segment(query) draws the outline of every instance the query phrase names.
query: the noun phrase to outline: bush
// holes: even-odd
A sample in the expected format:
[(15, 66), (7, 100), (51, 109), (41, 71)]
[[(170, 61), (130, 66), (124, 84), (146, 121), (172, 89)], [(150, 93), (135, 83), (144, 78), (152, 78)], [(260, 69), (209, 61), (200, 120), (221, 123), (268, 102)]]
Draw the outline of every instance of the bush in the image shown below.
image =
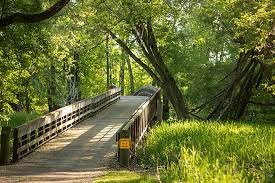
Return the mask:
[(191, 182), (256, 182), (272, 181), (275, 180), (275, 130), (274, 125), (268, 124), (257, 124), (226, 122), (205, 122), (193, 121), (185, 122), (181, 121), (170, 124), (165, 123), (157, 127), (150, 132), (145, 144), (144, 154), (141, 155), (143, 163), (148, 163), (152, 166), (156, 166), (165, 167), (161, 169), (161, 177), (164, 182), (176, 182), (180, 181)]

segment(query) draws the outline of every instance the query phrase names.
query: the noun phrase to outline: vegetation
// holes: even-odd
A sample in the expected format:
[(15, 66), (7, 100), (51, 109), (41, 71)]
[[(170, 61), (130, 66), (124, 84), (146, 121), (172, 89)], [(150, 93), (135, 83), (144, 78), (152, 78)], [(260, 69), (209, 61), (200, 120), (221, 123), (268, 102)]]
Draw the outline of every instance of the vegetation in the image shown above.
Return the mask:
[(142, 174), (140, 174), (128, 171), (118, 171), (114, 172), (110, 172), (103, 176), (98, 178), (93, 182), (98, 183), (115, 183), (119, 182), (124, 183), (153, 183), (157, 182), (155, 178), (153, 176)]
[(16, 127), (28, 122), (29, 122), (41, 116), (37, 113), (30, 113), (22, 112), (18, 112), (16, 113), (15, 113), (11, 116), (9, 126), (14, 127)]
[[(173, 178), (191, 181), (208, 180), (259, 181), (270, 180), (274, 159), (274, 134), (275, 88), (275, 62), (274, 57), (275, 39), (275, 5), (273, 0), (244, 1), (240, 0), (152, 0), (148, 1), (134, 0), (117, 0), (113, 1), (91, 0), (47, 0), (43, 1), (33, 0), (1, 0), (0, 5), (0, 126), (10, 126), (14, 127), (34, 118), (85, 98), (93, 96), (106, 90), (113, 84), (121, 87), (124, 95), (131, 94), (141, 86), (151, 84), (162, 88), (163, 98), (163, 118), (185, 120), (191, 119), (233, 121), (228, 123), (189, 122), (185, 123), (165, 124), (152, 131), (147, 143), (146, 152), (153, 159), (149, 161), (152, 165), (166, 166), (161, 170), (163, 181)], [(270, 122), (269, 125), (258, 121)], [(192, 169), (196, 170), (187, 177)], [(271, 144), (263, 148), (264, 143)], [(240, 119), (249, 123), (241, 123)], [(155, 152), (161, 152), (158, 157)]]
[(142, 157), (143, 162), (159, 168), (159, 173), (163, 182), (255, 182), (271, 182), (275, 180), (275, 126), (270, 124), (239, 122), (225, 122), (181, 121), (174, 121), (176, 122), (165, 123), (152, 130), (147, 138), (144, 153)]
[(163, 90), (165, 103), (164, 114), (168, 114), (169, 102), (173, 108), (171, 114), (179, 118), (189, 118), (193, 116), (210, 119), (237, 120), (246, 115), (252, 107), (261, 111), (265, 108), (274, 109), (274, 4), (272, 0), (251, 1), (243, 3), (239, 0), (234, 1), (206, 0), (198, 2), (194, 0), (182, 1), (130, 1), (126, 0), (116, 1), (74, 1), (60, 0), (39, 1), (29, 0), (23, 1), (6, 0), (0, 2), (0, 32), (0, 62), (1, 66), (0, 99), (0, 118), (2, 124), (7, 124), (12, 114), (17, 111), (44, 113), (106, 90), (112, 83), (122, 87), (126, 94), (130, 94), (137, 88), (146, 84), (152, 84), (160, 86)]

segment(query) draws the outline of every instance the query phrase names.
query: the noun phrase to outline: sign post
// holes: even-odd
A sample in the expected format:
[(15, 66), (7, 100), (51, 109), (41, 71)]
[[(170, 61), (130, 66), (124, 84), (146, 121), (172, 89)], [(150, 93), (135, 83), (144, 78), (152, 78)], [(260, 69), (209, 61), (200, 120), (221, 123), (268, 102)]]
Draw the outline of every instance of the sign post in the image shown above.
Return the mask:
[(120, 132), (119, 137), (118, 145), (119, 149), (119, 163), (123, 166), (127, 167), (129, 166), (130, 154), (131, 142), (130, 135), (130, 131), (128, 130), (124, 130)]

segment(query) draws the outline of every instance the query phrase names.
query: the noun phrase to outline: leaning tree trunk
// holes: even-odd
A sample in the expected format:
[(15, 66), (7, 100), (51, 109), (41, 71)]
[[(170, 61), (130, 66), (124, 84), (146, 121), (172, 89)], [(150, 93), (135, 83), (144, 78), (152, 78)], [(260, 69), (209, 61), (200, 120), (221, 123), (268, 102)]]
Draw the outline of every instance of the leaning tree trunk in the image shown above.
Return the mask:
[(144, 54), (150, 62), (159, 76), (160, 84), (162, 88), (166, 93), (179, 119), (184, 119), (189, 118), (189, 114), (185, 99), (180, 89), (177, 84), (175, 79), (164, 62), (163, 58), (158, 48), (154, 33), (152, 28), (151, 21), (147, 21), (146, 27), (143, 25), (136, 26), (136, 29), (134, 33)]
[(253, 95), (253, 90), (258, 88), (261, 83), (263, 79), (272, 77), (267, 74), (269, 67), (266, 62), (273, 59), (275, 54), (272, 50), (274, 49), (275, 27), (266, 39), (266, 44), (260, 49), (252, 49), (246, 52), (241, 53), (238, 61), (235, 68), (231, 74), (231, 81), (223, 91), (217, 96), (216, 100), (216, 104), (214, 108), (208, 116), (208, 119), (237, 120), (241, 118), (244, 113), (247, 106), (250, 100)]
[(165, 81), (163, 86), (162, 84), (162, 89), (165, 90), (168, 96), (168, 98), (172, 105), (176, 113), (178, 118), (180, 119), (184, 119), (189, 118), (189, 114), (187, 106), (181, 91), (177, 85), (174, 79), (175, 78), (170, 77), (170, 80), (166, 80), (166, 83)]
[(169, 99), (174, 108), (178, 118), (183, 119), (189, 118), (189, 114), (187, 106), (184, 97), (173, 76), (169, 70), (164, 62), (161, 54), (158, 48), (157, 44), (151, 24), (151, 21), (149, 21), (145, 24), (141, 24), (137, 25), (133, 33), (143, 53), (148, 60), (149, 64), (145, 63), (134, 54), (129, 48), (126, 43), (119, 39), (112, 31), (107, 28), (105, 28), (116, 42), (124, 49), (124, 51), (132, 57), (153, 79), (157, 81), (158, 85), (162, 87), (165, 93), (166, 92)]
[(209, 115), (207, 119), (211, 119), (226, 120), (224, 119), (238, 120), (242, 116), (247, 105), (253, 93), (253, 89), (260, 81), (262, 74), (261, 64), (257, 61), (252, 59), (248, 61), (247, 59), (239, 60), (236, 70), (232, 73), (233, 77), (231, 82), (217, 101), (216, 107), (213, 110)]

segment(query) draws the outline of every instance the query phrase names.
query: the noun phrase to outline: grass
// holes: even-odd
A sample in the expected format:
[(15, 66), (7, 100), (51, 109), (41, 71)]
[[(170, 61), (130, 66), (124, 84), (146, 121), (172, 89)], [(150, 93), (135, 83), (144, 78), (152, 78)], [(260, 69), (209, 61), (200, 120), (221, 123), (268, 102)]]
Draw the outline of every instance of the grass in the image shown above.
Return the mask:
[[(14, 128), (23, 124), (31, 121), (41, 116), (40, 115), (40, 114), (34, 112), (30, 113), (24, 112), (17, 112), (13, 114), (12, 114), (9, 121), (8, 122), (8, 126), (12, 127), (13, 128)], [(1, 138), (2, 126), (0, 122), (0, 124), (0, 154), (1, 152)], [(12, 139), (12, 135), (11, 133), (10, 147), (12, 148), (12, 142), (13, 138)], [(10, 153), (12, 153), (12, 149), (10, 151)], [(6, 124), (5, 125), (6, 127)]]
[(115, 172), (110, 172), (100, 177), (93, 182), (98, 183), (135, 183), (155, 183), (156, 181), (156, 179), (152, 176), (145, 174), (139, 174), (134, 172), (126, 171), (113, 171)]
[(191, 121), (187, 122), (181, 121), (172, 123), (165, 123), (153, 129), (150, 133), (146, 141), (144, 151), (140, 152), (143, 163), (152, 166), (156, 166), (160, 167), (160, 177), (163, 182), (254, 182), (275, 182), (275, 126), (271, 124), (230, 122), (207, 122)]
[(16, 127), (28, 122), (29, 122), (41, 116), (40, 115), (40, 114), (34, 112), (30, 113), (24, 112), (17, 112), (15, 113), (10, 117), (9, 126), (14, 127)]

